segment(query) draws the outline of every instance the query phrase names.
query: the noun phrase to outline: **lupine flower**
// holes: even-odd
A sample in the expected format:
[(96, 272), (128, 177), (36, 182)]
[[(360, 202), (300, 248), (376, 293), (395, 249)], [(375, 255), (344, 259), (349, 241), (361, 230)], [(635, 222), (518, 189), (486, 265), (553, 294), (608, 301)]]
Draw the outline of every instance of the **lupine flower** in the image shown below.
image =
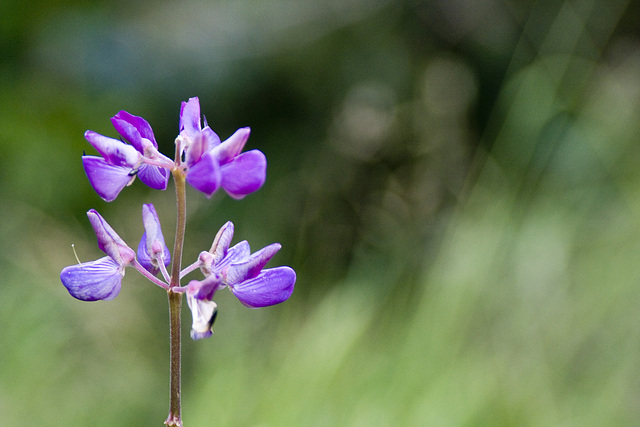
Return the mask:
[(154, 275), (158, 273), (160, 262), (167, 266), (171, 261), (171, 257), (170, 252), (165, 243), (161, 228), (159, 219), (156, 210), (152, 204), (144, 204), (142, 210), (142, 218), (145, 231), (142, 237), (137, 250), (137, 259), (143, 267)]
[(216, 291), (227, 286), (243, 305), (252, 308), (266, 307), (280, 303), (288, 299), (293, 291), (296, 279), (295, 271), (289, 267), (285, 266), (268, 269), (262, 269), (281, 247), (279, 243), (272, 244), (251, 255), (248, 241), (243, 241), (229, 248), (234, 229), (233, 224), (229, 222), (220, 229), (210, 251), (200, 253), (201, 269), (206, 277), (201, 281), (193, 280), (186, 286), (187, 302), (192, 312), (193, 322), (191, 335), (193, 339), (205, 338), (212, 334), (211, 329), (216, 311), (216, 304), (212, 300)]
[(96, 234), (99, 248), (108, 255), (95, 261), (83, 263), (66, 267), (62, 270), (60, 277), (63, 284), (72, 296), (83, 301), (110, 300), (116, 297), (120, 290), (125, 267), (135, 260), (135, 252), (130, 248), (126, 244), (100, 215), (97, 211), (92, 209), (87, 214)]
[(239, 129), (230, 137), (222, 143), (216, 133), (205, 123), (204, 129), (201, 124), (199, 98), (194, 97), (182, 103), (180, 115), (180, 138), (183, 145), (179, 151), (184, 154), (187, 171), (186, 179), (189, 184), (209, 197), (221, 187), (233, 198), (240, 199), (257, 190), (264, 184), (266, 177), (266, 158), (260, 150), (251, 150), (245, 153), (241, 153), (250, 133), (249, 127)]
[[(151, 127), (143, 118), (132, 115), (124, 111), (120, 111), (111, 120), (116, 130), (129, 144), (122, 141), (107, 137), (92, 131), (85, 131), (85, 138), (99, 153), (103, 157), (83, 155), (82, 159), (84, 168), (91, 184), (101, 198), (107, 201), (113, 201), (124, 187), (131, 184), (137, 175), (149, 187), (162, 190), (166, 189), (170, 173), (169, 168), (174, 163), (158, 152), (157, 145)], [(158, 163), (165, 163), (166, 167), (157, 166)], [(155, 164), (146, 164), (150, 162)]]

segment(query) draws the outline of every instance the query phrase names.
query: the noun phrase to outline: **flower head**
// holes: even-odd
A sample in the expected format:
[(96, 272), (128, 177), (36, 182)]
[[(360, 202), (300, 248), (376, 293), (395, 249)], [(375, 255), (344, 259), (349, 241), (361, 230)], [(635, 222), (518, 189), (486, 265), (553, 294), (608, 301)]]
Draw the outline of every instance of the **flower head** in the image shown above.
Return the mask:
[(193, 280), (186, 286), (187, 300), (193, 316), (192, 337), (198, 339), (210, 336), (216, 305), (212, 300), (216, 291), (227, 286), (243, 305), (252, 308), (266, 307), (280, 303), (288, 299), (293, 291), (296, 279), (295, 271), (289, 267), (285, 266), (268, 269), (262, 269), (281, 247), (279, 243), (272, 244), (252, 254), (248, 242), (243, 241), (229, 248), (233, 232), (233, 224), (229, 222), (220, 229), (209, 252), (204, 252), (200, 254), (201, 268), (206, 277), (201, 281)]
[(100, 215), (96, 210), (90, 210), (87, 214), (96, 234), (99, 248), (109, 255), (95, 261), (83, 263), (66, 267), (61, 271), (60, 279), (71, 295), (76, 298), (85, 301), (110, 300), (116, 297), (120, 290), (125, 267), (135, 261), (135, 252), (130, 248), (126, 244)]
[[(137, 175), (149, 187), (162, 190), (166, 189), (170, 173), (169, 169), (173, 163), (158, 152), (157, 145), (151, 127), (143, 118), (129, 114), (125, 111), (121, 111), (111, 119), (115, 128), (128, 143), (104, 136), (92, 131), (85, 131), (85, 138), (99, 153), (101, 157), (83, 155), (82, 160), (85, 171), (90, 182), (100, 197), (107, 201), (113, 201), (124, 187), (131, 184)], [(165, 167), (157, 165), (162, 163), (166, 163)]]
[(223, 143), (214, 131), (206, 124), (202, 128), (200, 116), (200, 106), (198, 98), (194, 97), (182, 103), (180, 115), (180, 134), (178, 139), (181, 146), (179, 151), (184, 154), (187, 171), (186, 179), (189, 184), (209, 197), (221, 187), (233, 198), (240, 199), (257, 190), (264, 184), (266, 177), (266, 158), (260, 150), (251, 150), (241, 154), (251, 132), (248, 127), (239, 129)]

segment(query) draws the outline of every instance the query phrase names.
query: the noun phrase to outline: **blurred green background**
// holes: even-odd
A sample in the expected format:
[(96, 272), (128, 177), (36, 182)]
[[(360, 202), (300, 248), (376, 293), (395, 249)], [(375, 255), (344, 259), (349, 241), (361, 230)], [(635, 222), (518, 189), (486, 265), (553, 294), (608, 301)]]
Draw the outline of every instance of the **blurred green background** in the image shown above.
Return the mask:
[(209, 200), (190, 190), (185, 265), (210, 246), (217, 229), (229, 219), (237, 225), (235, 242), (247, 238), (255, 249), (278, 240), (284, 247), (270, 265), (292, 265), (298, 273), (297, 288), (289, 302), (268, 309), (248, 310), (225, 291), (217, 299), (220, 310), (213, 339), (194, 343), (188, 337), (190, 314), (184, 307), (183, 411), (185, 426), (638, 426), (640, 409), (640, 6), (632, 1), (369, 0), (31, 1), (4, 0), (0, 5), (0, 245), (0, 415), (2, 426), (161, 426), (168, 412), (168, 320), (166, 296), (130, 269), (116, 300), (86, 304), (70, 297), (57, 277), (62, 267), (75, 263), (71, 243), (83, 262), (101, 257), (85, 211), (95, 207), (132, 246), (141, 236), (141, 203), (155, 203), (171, 247), (175, 213), (172, 183), (166, 192), (153, 192), (138, 181), (111, 204), (103, 202), (90, 188), (79, 159), (83, 151), (94, 152), (82, 136), (86, 128), (115, 137), (109, 118), (122, 108), (149, 120), (164, 154), (172, 155), (181, 101), (197, 95), (210, 126), (224, 139), (242, 125), (253, 128), (247, 148), (260, 148), (270, 161), (264, 189), (240, 202), (219, 194)]

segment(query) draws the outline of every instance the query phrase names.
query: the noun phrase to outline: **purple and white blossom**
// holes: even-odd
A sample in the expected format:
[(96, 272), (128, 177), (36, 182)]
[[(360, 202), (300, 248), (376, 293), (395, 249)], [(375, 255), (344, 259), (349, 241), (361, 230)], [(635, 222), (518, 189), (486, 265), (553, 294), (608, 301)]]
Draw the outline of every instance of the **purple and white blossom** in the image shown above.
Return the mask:
[(96, 234), (99, 248), (108, 255), (95, 261), (68, 266), (63, 269), (60, 276), (62, 282), (72, 296), (83, 301), (110, 300), (116, 297), (120, 290), (125, 267), (135, 261), (135, 252), (130, 248), (126, 244), (96, 210), (90, 210), (87, 214)]
[(83, 155), (82, 162), (89, 181), (100, 197), (107, 201), (113, 201), (124, 187), (131, 184), (137, 175), (150, 188), (162, 190), (166, 189), (173, 162), (157, 151), (158, 146), (150, 126), (143, 118), (129, 114), (125, 111), (121, 111), (111, 119), (115, 128), (129, 145), (123, 141), (104, 136), (89, 130), (85, 132), (85, 138), (99, 153), (102, 157)]
[(218, 135), (206, 124), (202, 128), (200, 113), (200, 106), (198, 98), (194, 97), (182, 103), (180, 115), (180, 133), (177, 143), (181, 144), (178, 151), (184, 155), (187, 172), (186, 179), (189, 184), (209, 197), (221, 187), (233, 198), (240, 199), (262, 187), (266, 178), (266, 159), (263, 153), (256, 149), (241, 153), (249, 137), (250, 128), (246, 127), (238, 129), (233, 135), (222, 143)]
[[(153, 189), (166, 190), (170, 174), (175, 182), (177, 215), (173, 255), (166, 246), (158, 214), (152, 204), (142, 205), (143, 234), (136, 251), (130, 248), (96, 210), (88, 210), (87, 215), (96, 235), (98, 246), (107, 255), (97, 260), (73, 265), (61, 269), (60, 280), (73, 297), (85, 301), (111, 300), (119, 294), (126, 267), (132, 267), (147, 279), (167, 292), (169, 302), (171, 371), (169, 414), (164, 424), (174, 427), (182, 427), (180, 395), (181, 302), (184, 293), (193, 318), (191, 336), (195, 340), (210, 337), (218, 306), (214, 300), (216, 291), (228, 287), (243, 305), (254, 309), (281, 303), (291, 297), (296, 281), (296, 272), (287, 266), (265, 269), (266, 264), (281, 248), (280, 243), (273, 243), (252, 254), (247, 240), (231, 246), (234, 232), (234, 223), (228, 222), (219, 230), (209, 251), (200, 253), (196, 261), (184, 269), (180, 266), (184, 247), (186, 216), (186, 182), (209, 198), (221, 187), (233, 198), (240, 199), (262, 187), (266, 178), (266, 157), (260, 150), (243, 151), (250, 134), (249, 127), (240, 128), (224, 142), (205, 122), (202, 126), (199, 99), (195, 97), (181, 104), (179, 134), (175, 140), (176, 159), (172, 160), (160, 153), (151, 126), (142, 118), (121, 110), (110, 120), (122, 139), (115, 139), (90, 131), (85, 131), (85, 138), (98, 152), (100, 156), (82, 155), (82, 163), (91, 185), (104, 201), (113, 201), (125, 187), (137, 178)], [(183, 277), (199, 269), (204, 276), (203, 280), (191, 280), (185, 287), (180, 284)], [(172, 261), (171, 272), (166, 269)]]
[(201, 281), (193, 280), (186, 286), (187, 300), (193, 316), (192, 335), (194, 339), (204, 338), (211, 335), (211, 327), (213, 323), (213, 317), (207, 319), (207, 315), (214, 316), (216, 306), (212, 299), (217, 290), (228, 287), (243, 305), (252, 308), (271, 306), (287, 300), (293, 292), (296, 279), (295, 271), (291, 267), (284, 266), (268, 269), (263, 268), (282, 246), (278, 243), (274, 243), (252, 254), (248, 242), (243, 241), (230, 248), (230, 242), (233, 236), (234, 228), (232, 222), (227, 222), (219, 231), (209, 252), (200, 253), (200, 268), (206, 277)]

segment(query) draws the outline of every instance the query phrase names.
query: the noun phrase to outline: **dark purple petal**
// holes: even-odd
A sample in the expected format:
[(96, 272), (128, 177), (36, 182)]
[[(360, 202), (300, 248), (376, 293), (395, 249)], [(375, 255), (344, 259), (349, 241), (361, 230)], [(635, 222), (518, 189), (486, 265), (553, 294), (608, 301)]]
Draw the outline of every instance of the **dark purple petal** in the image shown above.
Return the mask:
[(252, 279), (244, 281), (234, 285), (229, 285), (232, 292), (240, 301), (244, 305), (251, 308), (259, 308), (274, 305), (282, 302), (288, 299), (293, 292), (296, 279), (295, 271), (289, 267), (285, 266), (264, 270), (256, 277)]
[(186, 102), (182, 102), (180, 114), (179, 129), (180, 133), (185, 132), (187, 136), (194, 137), (197, 132), (201, 130), (199, 98), (193, 97)]
[(156, 149), (158, 147), (151, 127), (147, 121), (141, 117), (133, 115), (123, 110), (117, 113), (111, 120), (114, 127), (120, 135), (137, 149), (140, 153), (144, 153), (143, 144), (142, 146), (141, 138), (145, 138), (151, 142)]
[(122, 266), (126, 266), (135, 259), (135, 253), (119, 236), (96, 210), (92, 209), (87, 212), (87, 215), (96, 234), (99, 248), (112, 258), (117, 263)]
[(250, 127), (246, 127), (237, 130), (234, 134), (215, 148), (216, 153), (216, 157), (221, 165), (223, 165), (231, 161), (241, 153), (250, 135)]
[(101, 198), (108, 202), (115, 200), (121, 190), (131, 182), (136, 177), (130, 175), (131, 168), (124, 166), (114, 166), (106, 162), (103, 158), (94, 156), (82, 156), (83, 166), (91, 185)]
[(69, 266), (64, 268), (61, 273), (60, 278), (63, 284), (72, 296), (80, 300), (86, 301), (111, 300), (117, 296), (121, 288), (121, 281), (124, 274), (124, 270), (108, 256), (95, 261)]
[(164, 168), (156, 166), (143, 164), (139, 169), (137, 175), (143, 183), (152, 188), (158, 190), (165, 190), (167, 186), (170, 175), (170, 171)]
[(115, 166), (127, 166), (130, 168), (134, 168), (142, 156), (133, 146), (125, 144), (124, 142), (104, 136), (92, 131), (85, 131), (85, 137), (90, 144), (96, 149), (105, 160), (108, 163)]
[(186, 180), (191, 185), (199, 191), (203, 192), (208, 198), (219, 188), (221, 179), (221, 172), (217, 161), (210, 151), (205, 153), (198, 162), (188, 169)]
[(260, 150), (252, 150), (241, 154), (231, 161), (221, 166), (222, 181), (221, 185), (230, 196), (236, 199), (240, 199), (247, 195), (260, 189), (266, 179), (266, 157)]
[(279, 243), (274, 243), (251, 255), (246, 259), (240, 262), (235, 262), (230, 265), (226, 272), (226, 284), (230, 286), (255, 277), (260, 273), (262, 269), (276, 253), (280, 250), (281, 246)]

